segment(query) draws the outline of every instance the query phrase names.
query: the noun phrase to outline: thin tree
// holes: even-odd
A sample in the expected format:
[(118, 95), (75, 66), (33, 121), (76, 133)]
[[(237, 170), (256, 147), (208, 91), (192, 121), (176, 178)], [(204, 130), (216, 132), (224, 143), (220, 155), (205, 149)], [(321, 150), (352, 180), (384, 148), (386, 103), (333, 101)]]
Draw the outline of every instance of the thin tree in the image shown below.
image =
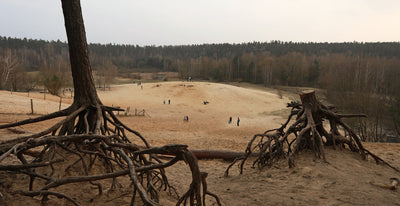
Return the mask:
[[(116, 177), (128, 175), (134, 187), (131, 204), (133, 206), (137, 193), (144, 205), (158, 205), (159, 199), (158, 191), (162, 189), (171, 189), (164, 168), (168, 167), (183, 159), (189, 166), (192, 174), (192, 181), (186, 193), (176, 201), (178, 205), (190, 199), (190, 205), (204, 205), (205, 194), (211, 194), (207, 191), (201, 190), (201, 186), (205, 180), (199, 170), (196, 157), (188, 150), (186, 145), (175, 144), (151, 148), (145, 138), (138, 132), (128, 127), (120, 121), (113, 112), (119, 109), (103, 105), (97, 94), (90, 65), (86, 37), (80, 4), (80, 0), (61, 0), (63, 11), (68, 42), (74, 89), (74, 100), (71, 106), (66, 109), (36, 118), (21, 121), (4, 125), (0, 125), (0, 129), (23, 125), (61, 117), (66, 117), (49, 128), (41, 132), (0, 143), (0, 162), (13, 154), (20, 160), (21, 164), (15, 165), (6, 165), (0, 164), (0, 170), (16, 171), (30, 176), (29, 191), (13, 191), (21, 195), (34, 196), (42, 195), (44, 200), (51, 195), (64, 198), (76, 205), (80, 203), (67, 195), (57, 192), (56, 188), (62, 185), (79, 182), (87, 182), (97, 186), (100, 194), (102, 193), (102, 183), (96, 181), (107, 179), (112, 179), (111, 188), (114, 188), (117, 183)], [(157, 154), (167, 154), (175, 156), (167, 162), (159, 160)], [(133, 133), (140, 140), (139, 144), (133, 143), (128, 137), (127, 132)], [(56, 170), (60, 170), (70, 175), (59, 177), (53, 176)], [(32, 161), (28, 161), (25, 157), (26, 153), (35, 157)], [(103, 170), (91, 170), (97, 165), (102, 165)], [(35, 153), (32, 149), (41, 149), (40, 153)], [(147, 149), (141, 149), (140, 144), (144, 144)], [(101, 174), (95, 171), (106, 171)], [(74, 167), (79, 163), (82, 167)]]
[(1, 68), (0, 69), (0, 89), (4, 89), (10, 78), (10, 76), (15, 69), (18, 65), (19, 63), (16, 57), (13, 57), (11, 49), (6, 49), (4, 53), (4, 55), (1, 62), (0, 63)]

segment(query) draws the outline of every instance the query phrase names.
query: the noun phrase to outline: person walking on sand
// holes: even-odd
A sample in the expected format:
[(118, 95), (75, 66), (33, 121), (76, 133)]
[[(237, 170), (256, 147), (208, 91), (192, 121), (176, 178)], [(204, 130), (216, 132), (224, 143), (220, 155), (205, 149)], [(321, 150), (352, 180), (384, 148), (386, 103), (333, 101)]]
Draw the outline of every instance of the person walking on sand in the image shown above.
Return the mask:
[(168, 104), (170, 104), (170, 98), (168, 101)]
[(233, 123), (232, 122), (232, 117), (230, 117), (228, 123), (229, 124)]
[(163, 103), (164, 104), (167, 102), (164, 100)]
[(237, 122), (237, 126), (239, 126), (240, 120), (240, 118), (238, 116)]
[(184, 120), (185, 122), (189, 122), (189, 117), (188, 116), (184, 116)]

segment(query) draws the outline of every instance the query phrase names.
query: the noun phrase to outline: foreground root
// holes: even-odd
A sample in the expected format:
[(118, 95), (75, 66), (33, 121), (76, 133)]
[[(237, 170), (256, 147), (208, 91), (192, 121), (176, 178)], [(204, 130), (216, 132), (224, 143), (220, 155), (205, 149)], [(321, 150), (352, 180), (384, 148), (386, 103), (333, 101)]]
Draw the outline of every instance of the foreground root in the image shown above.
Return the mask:
[(390, 183), (391, 183), (390, 185), (384, 184), (380, 184), (372, 182), (370, 182), (370, 184), (384, 189), (396, 190), (398, 187), (400, 183), (400, 180), (396, 178), (392, 177), (391, 179), (390, 177)]
[[(124, 125), (113, 113), (117, 108), (103, 106), (99, 104), (95, 106), (82, 106), (78, 107), (74, 105), (63, 111), (48, 115), (44, 118), (37, 118), (1, 126), (0, 128), (6, 128), (14, 126), (27, 124), (64, 116), (62, 120), (42, 132), (2, 142), (0, 144), (0, 170), (24, 174), (30, 178), (28, 187), (26, 191), (14, 191), (13, 194), (29, 196), (42, 196), (42, 201), (46, 201), (50, 195), (65, 199), (75, 205), (79, 205), (78, 201), (66, 194), (58, 192), (57, 188), (63, 185), (86, 182), (95, 186), (100, 196), (103, 191), (103, 184), (111, 184), (109, 188), (114, 189), (118, 184), (117, 177), (128, 176), (133, 187), (131, 204), (159, 205), (159, 192), (162, 190), (177, 194), (175, 189), (169, 184), (165, 169), (180, 161), (186, 162), (192, 174), (192, 182), (184, 195), (177, 200), (177, 205), (185, 204), (189, 200), (190, 205), (205, 205), (205, 195), (208, 194), (214, 197), (220, 206), (219, 200), (217, 196), (207, 191), (205, 179), (199, 169), (196, 157), (188, 150), (186, 145), (173, 144), (160, 147), (151, 147), (143, 136), (138, 132)], [(5, 158), (17, 157), (20, 164), (9, 165), (1, 164)], [(133, 134), (137, 139), (138, 144), (132, 143), (132, 138), (128, 138), (127, 133)], [(167, 161), (159, 159), (160, 155), (173, 156)], [(145, 144), (146, 148), (139, 146)]]
[[(238, 162), (241, 175), (243, 171), (243, 166), (249, 157), (256, 153), (258, 157), (252, 162), (252, 167), (257, 167), (260, 169), (266, 167), (270, 167), (279, 160), (287, 157), (289, 167), (295, 167), (295, 157), (301, 150), (308, 149), (313, 151), (315, 158), (319, 158), (326, 162), (324, 146), (331, 146), (335, 149), (338, 148), (348, 148), (354, 152), (358, 152), (364, 160), (370, 155), (377, 163), (385, 164), (400, 173), (398, 169), (392, 166), (376, 155), (372, 153), (363, 146), (360, 139), (356, 134), (347, 124), (343, 122), (342, 118), (367, 117), (363, 114), (338, 114), (334, 111), (334, 107), (329, 107), (322, 104), (317, 99), (314, 91), (310, 90), (304, 92), (300, 95), (302, 103), (292, 102), (287, 104), (292, 110), (286, 122), (279, 128), (269, 130), (259, 134), (255, 134), (248, 144), (243, 156), (235, 159), (227, 168), (224, 175), (228, 177), (230, 168)], [(323, 121), (329, 122), (329, 132), (324, 126)], [(291, 121), (292, 123), (288, 126)]]

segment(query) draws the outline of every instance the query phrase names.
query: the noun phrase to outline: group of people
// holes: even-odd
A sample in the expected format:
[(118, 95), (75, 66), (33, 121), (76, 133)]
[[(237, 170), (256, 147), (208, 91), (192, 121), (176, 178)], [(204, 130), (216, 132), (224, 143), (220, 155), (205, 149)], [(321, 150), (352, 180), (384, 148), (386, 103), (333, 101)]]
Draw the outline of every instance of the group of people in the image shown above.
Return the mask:
[[(188, 116), (184, 116), (184, 122), (189, 122), (189, 118)], [(239, 126), (240, 124), (240, 118), (238, 117), (236, 121), (236, 125)], [(233, 120), (232, 117), (229, 117), (228, 124), (231, 124)], [(171, 104), (171, 100), (169, 98), (168, 100), (168, 104)], [(163, 100), (163, 104), (166, 104), (166, 100)], [(206, 104), (205, 101), (204, 104)]]
[[(185, 122), (189, 122), (189, 118), (186, 114), (186, 117), (185, 115), (183, 121)], [(240, 118), (238, 117), (236, 123), (238, 127), (240, 124)], [(233, 120), (232, 117), (229, 117), (228, 123), (231, 124)]]
[[(241, 125), (240, 124), (240, 119), (238, 116), (237, 121), (237, 126)], [(228, 121), (229, 124), (233, 123), (232, 122), (232, 117), (230, 117)]]

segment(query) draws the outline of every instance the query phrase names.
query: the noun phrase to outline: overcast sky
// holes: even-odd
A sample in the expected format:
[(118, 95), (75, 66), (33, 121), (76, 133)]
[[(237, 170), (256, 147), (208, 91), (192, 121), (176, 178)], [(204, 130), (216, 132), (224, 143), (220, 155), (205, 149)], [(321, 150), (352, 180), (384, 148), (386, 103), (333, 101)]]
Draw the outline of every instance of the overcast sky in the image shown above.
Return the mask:
[[(173, 45), (215, 43), (237, 43), (257, 41), (264, 42), (274, 40), (302, 42), (348, 42), (352, 41), (369, 42), (400, 41), (400, 0), (252, 0), (81, 0), (84, 20), (88, 43), (108, 43), (148, 45)], [(66, 41), (66, 36), (60, 0), (0, 0), (0, 36)]]

